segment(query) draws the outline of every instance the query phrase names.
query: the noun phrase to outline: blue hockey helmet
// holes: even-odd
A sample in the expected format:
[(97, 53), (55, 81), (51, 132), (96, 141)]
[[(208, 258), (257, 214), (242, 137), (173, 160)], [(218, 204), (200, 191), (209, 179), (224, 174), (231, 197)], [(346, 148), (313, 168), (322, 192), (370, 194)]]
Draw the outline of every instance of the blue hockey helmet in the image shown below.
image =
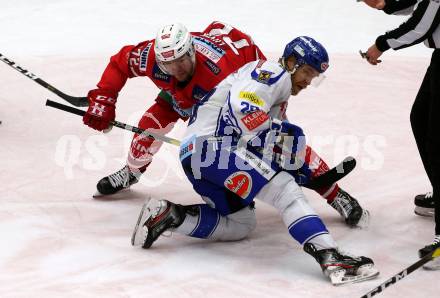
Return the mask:
[(292, 56), (294, 56), (296, 60), (296, 64), (299, 66), (306, 64), (310, 65), (320, 73), (325, 72), (329, 65), (329, 58), (326, 49), (317, 41), (310, 37), (305, 36), (301, 36), (294, 39), (286, 45), (282, 56), (283, 60), (284, 60)]

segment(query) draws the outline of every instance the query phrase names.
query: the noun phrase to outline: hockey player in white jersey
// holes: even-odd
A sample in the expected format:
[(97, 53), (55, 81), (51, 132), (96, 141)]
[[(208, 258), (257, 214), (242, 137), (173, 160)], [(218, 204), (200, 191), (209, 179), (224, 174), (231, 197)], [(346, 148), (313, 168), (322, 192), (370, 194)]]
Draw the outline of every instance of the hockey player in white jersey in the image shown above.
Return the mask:
[(380, 274), (370, 258), (349, 256), (341, 253), (322, 221), (308, 203), (299, 184), (306, 184), (310, 176), (310, 170), (303, 160), (305, 137), (301, 128), (285, 120), (285, 112), (290, 95), (295, 95), (321, 76), (328, 66), (328, 55), (323, 46), (310, 37), (301, 36), (295, 39), (288, 44), (278, 63), (261, 60), (249, 63), (227, 77), (196, 106), (180, 149), (180, 156), (184, 170), (194, 189), (207, 204), (183, 206), (164, 200), (159, 201), (152, 199), (144, 205), (133, 234), (132, 244), (149, 248), (166, 229), (198, 238), (221, 240), (237, 240), (245, 238), (256, 226), (253, 199), (257, 198), (275, 207), (280, 213), (290, 235), (302, 245), (305, 251), (314, 257), (320, 265), (325, 275), (336, 285), (370, 279)]

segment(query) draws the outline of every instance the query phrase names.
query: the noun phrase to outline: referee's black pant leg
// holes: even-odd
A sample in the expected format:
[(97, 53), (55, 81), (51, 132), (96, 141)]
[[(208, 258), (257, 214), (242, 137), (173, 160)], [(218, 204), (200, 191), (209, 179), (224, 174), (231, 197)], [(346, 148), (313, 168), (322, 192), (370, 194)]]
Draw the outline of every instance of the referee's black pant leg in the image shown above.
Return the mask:
[(440, 235), (440, 128), (440, 54), (440, 50), (436, 49), (433, 54), (430, 66), (430, 102), (428, 118), (429, 124), (428, 122), (427, 145), (428, 159), (430, 163), (431, 179), (434, 194), (435, 208), (436, 235)]
[(423, 165), (432, 184), (430, 164), (428, 157), (427, 144), (427, 137), (429, 122), (428, 116), (429, 112), (431, 91), (430, 88), (430, 66), (425, 75), (415, 100), (412, 107), (410, 115), (410, 120), (413, 133), (416, 143)]

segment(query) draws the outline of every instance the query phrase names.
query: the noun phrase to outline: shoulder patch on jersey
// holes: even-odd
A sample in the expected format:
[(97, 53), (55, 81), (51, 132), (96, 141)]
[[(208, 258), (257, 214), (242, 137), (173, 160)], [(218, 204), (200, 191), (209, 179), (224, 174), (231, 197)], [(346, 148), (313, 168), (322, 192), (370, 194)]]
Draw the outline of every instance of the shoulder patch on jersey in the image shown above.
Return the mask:
[[(273, 70), (273, 71), (268, 70), (262, 68), (263, 66), (267, 61), (262, 59), (260, 59), (251, 74), (252, 79), (258, 82), (269, 86), (275, 84), (283, 75), (286, 71), (285, 69), (281, 70), (281, 68), (277, 69), (273, 67), (273, 63), (268, 63), (266, 68)], [(282, 71), (277, 75), (276, 75), (279, 71), (280, 70)]]
[(153, 74), (153, 78), (163, 81), (168, 82), (170, 82), (171, 78), (172, 77), (166, 74), (161, 70), (160, 69), (156, 63), (155, 64), (153, 67), (153, 71), (152, 69)]
[(205, 62), (204, 62), (212, 72), (216, 75), (218, 75), (221, 71), (221, 69), (214, 63), (210, 60), (205, 60)]
[(263, 60), (259, 60), (259, 61), (255, 68), (252, 72), (251, 75), (252, 79), (256, 81), (270, 86), (271, 85), (276, 83), (282, 76), (286, 71), (287, 70), (283, 70), (277, 75), (276, 76), (274, 72), (267, 70), (261, 68), (265, 61)]
[(270, 118), (269, 117), (268, 114), (263, 111), (259, 110), (255, 110), (257, 111), (252, 112), (241, 118), (242, 123), (246, 126), (248, 130), (253, 130), (261, 125), (266, 121)]
[(140, 57), (140, 65), (139, 67), (141, 71), (145, 72), (147, 69), (148, 57), (149, 53), (152, 43), (149, 43), (142, 51)]
[(268, 84), (266, 83), (268, 83), (270, 79), (272, 74), (274, 74), (274, 73), (269, 71), (261, 70), (258, 75), (256, 79), (258, 81), (262, 83)]
[(196, 51), (207, 57), (209, 59), (216, 63), (222, 58), (225, 53), (225, 51), (208, 40), (198, 36), (194, 36), (193, 39), (194, 46)]
[(256, 105), (261, 107), (265, 105), (265, 101), (262, 99), (254, 92), (240, 91), (239, 96), (239, 98), (244, 99)]
[(250, 175), (246, 172), (242, 171), (239, 171), (232, 174), (226, 179), (224, 183), (225, 187), (242, 198), (242, 199), (246, 199), (248, 196), (252, 188), (252, 179)]

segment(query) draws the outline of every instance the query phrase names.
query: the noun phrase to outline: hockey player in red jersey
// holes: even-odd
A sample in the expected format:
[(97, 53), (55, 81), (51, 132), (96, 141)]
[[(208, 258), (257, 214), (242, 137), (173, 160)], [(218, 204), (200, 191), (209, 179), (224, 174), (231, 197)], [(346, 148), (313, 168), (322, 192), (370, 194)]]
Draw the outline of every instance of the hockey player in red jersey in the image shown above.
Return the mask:
[[(192, 106), (227, 76), (249, 62), (266, 57), (248, 35), (229, 25), (219, 22), (213, 22), (202, 32), (190, 32), (181, 24), (168, 25), (160, 29), (155, 39), (124, 47), (115, 55), (111, 59), (95, 89), (88, 92), (89, 108), (83, 119), (84, 123), (94, 129), (105, 130), (115, 118), (116, 100), (127, 79), (139, 76), (148, 76), (160, 90), (154, 104), (143, 115), (138, 124), (140, 128), (165, 134), (170, 131), (179, 118), (185, 121), (191, 114)], [(120, 170), (100, 180), (97, 185), (98, 193), (105, 195), (113, 194), (139, 181), (141, 175), (152, 161), (152, 157), (161, 146), (161, 142), (143, 136), (135, 135), (132, 141), (126, 165)], [(339, 212), (349, 226), (367, 226), (369, 216), (368, 211), (361, 208), (357, 201), (336, 184), (317, 191)], [(329, 169), (327, 165), (312, 149), (308, 147), (306, 161), (313, 164), (313, 176), (318, 176)], [(301, 91), (301, 81), (298, 86)]]
[[(143, 129), (151, 130), (160, 129), (163, 134), (169, 131), (178, 119), (186, 120), (190, 116), (192, 106), (228, 75), (246, 63), (265, 57), (249, 36), (230, 26), (219, 22), (213, 22), (202, 32), (195, 32), (189, 33), (183, 25), (175, 24), (163, 27), (158, 33), (156, 39), (143, 42), (135, 46), (125, 46), (115, 55), (111, 57), (110, 62), (105, 70), (99, 83), (98, 88), (89, 92), (89, 108), (83, 122), (94, 129), (101, 130), (106, 129), (115, 116), (115, 105), (118, 94), (125, 84), (127, 79), (139, 76), (148, 76), (161, 90), (154, 103), (146, 112), (140, 120), (138, 126)], [(97, 186), (98, 191), (102, 194), (112, 194), (138, 181), (140, 174), (144, 172), (162, 143), (147, 137), (141, 137), (135, 135), (132, 142), (127, 165), (122, 170), (100, 180)]]

